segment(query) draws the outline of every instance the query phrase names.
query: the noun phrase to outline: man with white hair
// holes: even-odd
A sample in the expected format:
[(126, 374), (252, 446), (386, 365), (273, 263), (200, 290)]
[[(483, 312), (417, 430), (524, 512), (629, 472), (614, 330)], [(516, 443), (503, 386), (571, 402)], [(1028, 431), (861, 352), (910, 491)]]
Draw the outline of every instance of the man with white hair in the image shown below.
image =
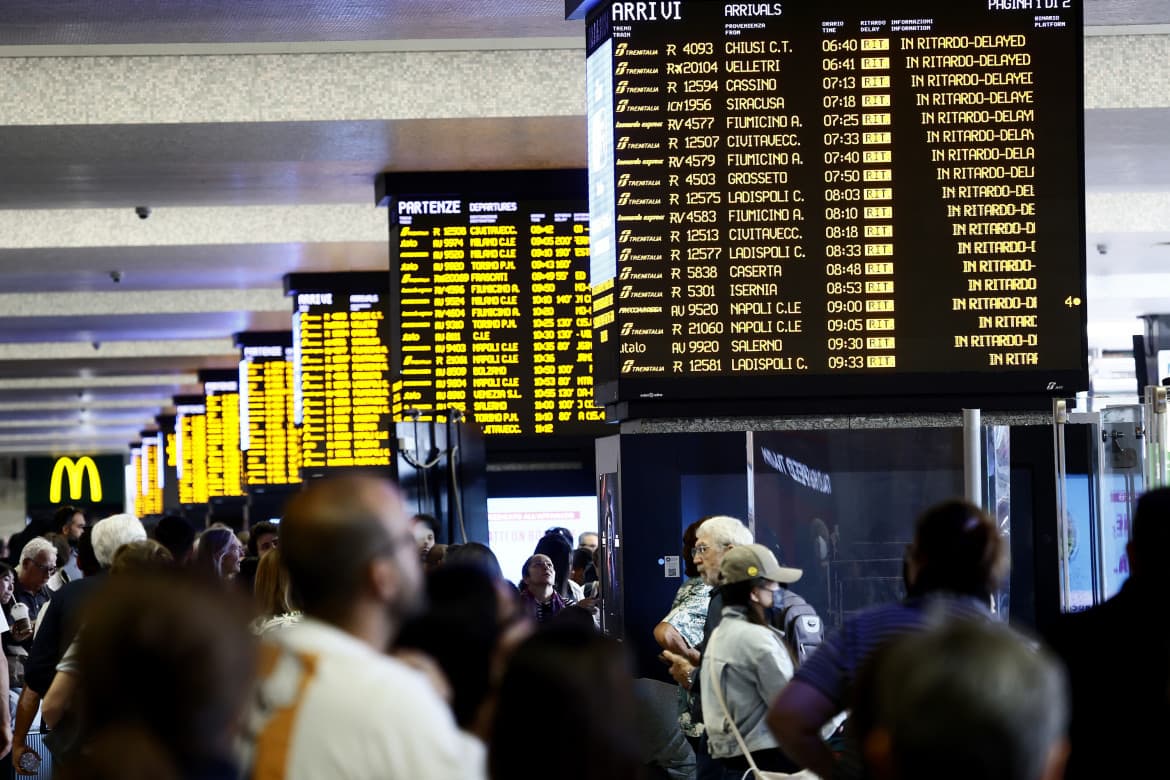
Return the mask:
[[(49, 603), (31, 646), (25, 672), (25, 687), (19, 699), (13, 733), (12, 761), (17, 766), (22, 753), (27, 751), (27, 735), (42, 698), (49, 688), (56, 673), (56, 666), (74, 638), (85, 603), (101, 583), (103, 577), (95, 576), (70, 581), (59, 590)], [(111, 566), (115, 554), (123, 545), (148, 538), (143, 525), (135, 515), (122, 513), (104, 518), (83, 532), (85, 536), (79, 543), (79, 558), (90, 546), (103, 574)], [(55, 548), (45, 540), (34, 539), (29, 544), (43, 540), (56, 557)]]
[[(671, 664), (670, 674), (685, 691), (693, 691), (702, 651), (722, 616), (723, 598), (717, 587), (720, 581), (720, 566), (727, 551), (737, 546), (752, 544), (754, 540), (752, 533), (739, 519), (724, 515), (717, 515), (704, 519), (697, 529), (692, 559), (706, 587), (701, 594), (693, 593), (696, 604), (678, 603), (655, 629), (654, 637), (664, 649), (662, 658)], [(723, 770), (707, 754), (702, 724), (692, 721), (691, 712), (699, 707), (692, 701), (679, 715), (680, 727), (695, 751), (697, 776), (701, 780), (715, 777)], [(701, 625), (694, 609), (700, 608), (703, 601), (710, 601)]]
[(15, 643), (27, 650), (31, 649), (33, 634), (33, 627), (40, 612), (52, 597), (52, 593), (46, 586), (56, 569), (57, 553), (55, 545), (41, 536), (28, 541), (22, 550), (14, 591), (15, 601), (27, 608), (28, 624), (13, 625), (11, 630)]

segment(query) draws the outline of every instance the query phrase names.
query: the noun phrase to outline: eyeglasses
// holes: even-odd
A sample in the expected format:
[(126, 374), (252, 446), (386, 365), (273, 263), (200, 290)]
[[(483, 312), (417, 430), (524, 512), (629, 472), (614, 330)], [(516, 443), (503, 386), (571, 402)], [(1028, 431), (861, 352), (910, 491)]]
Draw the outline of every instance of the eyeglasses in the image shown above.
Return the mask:
[(35, 561), (29, 561), (35, 566), (43, 572), (48, 575), (52, 575), (55, 571), (57, 567), (52, 564), (42, 564)]
[[(694, 547), (692, 551), (692, 559), (697, 556), (705, 555), (713, 549), (712, 547), (705, 544), (701, 544)], [(726, 549), (731, 545), (722, 544), (716, 546)]]

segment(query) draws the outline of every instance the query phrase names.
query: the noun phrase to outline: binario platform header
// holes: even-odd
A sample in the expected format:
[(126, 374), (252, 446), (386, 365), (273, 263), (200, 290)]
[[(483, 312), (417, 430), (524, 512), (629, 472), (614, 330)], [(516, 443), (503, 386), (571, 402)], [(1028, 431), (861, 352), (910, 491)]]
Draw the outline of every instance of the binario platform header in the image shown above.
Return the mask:
[(1087, 387), (1084, 257), (1081, 0), (922, 2), (918, 0), (786, 0), (780, 3), (603, 3), (587, 19), (591, 266), (599, 402), (645, 399), (1008, 394), (1062, 395)]

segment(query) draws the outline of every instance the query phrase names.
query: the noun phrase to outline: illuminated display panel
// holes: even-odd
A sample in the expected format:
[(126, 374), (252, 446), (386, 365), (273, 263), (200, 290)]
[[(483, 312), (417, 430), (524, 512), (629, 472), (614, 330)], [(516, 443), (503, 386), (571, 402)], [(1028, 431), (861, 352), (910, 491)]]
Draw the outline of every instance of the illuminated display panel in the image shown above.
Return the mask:
[(242, 355), (240, 367), (241, 408), (240, 421), (240, 446), (243, 451), (246, 484), (250, 486), (292, 484), (300, 482), (300, 433), (293, 423), (295, 413), (293, 355), (291, 333), (247, 333), (236, 336)]
[(692, 2), (602, 4), (589, 16), (587, 63), (592, 264), (599, 400), (969, 394), (1067, 394), (1087, 386), (1084, 261), (1081, 1), (1021, 3), (958, 0), (942, 5), (914, 0), (822, 0), (755, 4)]
[(397, 420), (412, 419), (410, 411), (420, 412), (419, 420), (428, 421), (450, 408), (469, 413), (487, 435), (599, 434), (605, 413), (593, 401), (591, 299), (588, 281), (589, 231), (584, 170), (530, 172), (389, 174), (382, 181), (388, 196), (392, 239), (392, 281), (398, 304), (396, 314), (394, 415)]
[(294, 297), (293, 335), (295, 363), (296, 417), (300, 422), (302, 475), (322, 469), (353, 467), (391, 467), (391, 386), (385, 298), (388, 290), (388, 276), (384, 273), (354, 273), (330, 274), (295, 274), (285, 277), (286, 291)]
[(240, 401), (239, 384), (234, 371), (206, 371), (200, 373), (204, 383), (206, 424), (207, 488), (209, 497), (241, 496), (245, 494), (243, 487), (243, 458), (240, 448)]
[(144, 514), (143, 506), (145, 486), (143, 480), (144, 475), (142, 466), (143, 460), (141, 442), (131, 445), (130, 452), (129, 475), (131, 475), (134, 494), (134, 513), (140, 516)]
[(153, 434), (142, 438), (141, 454), (138, 471), (139, 477), (140, 492), (136, 501), (136, 510), (139, 516), (157, 515), (163, 512), (163, 490), (160, 481), (160, 451), (158, 434)]
[(184, 396), (175, 398), (176, 412), (176, 460), (178, 472), (179, 503), (184, 504), (205, 504), (209, 501), (207, 463), (206, 406), (202, 396)]

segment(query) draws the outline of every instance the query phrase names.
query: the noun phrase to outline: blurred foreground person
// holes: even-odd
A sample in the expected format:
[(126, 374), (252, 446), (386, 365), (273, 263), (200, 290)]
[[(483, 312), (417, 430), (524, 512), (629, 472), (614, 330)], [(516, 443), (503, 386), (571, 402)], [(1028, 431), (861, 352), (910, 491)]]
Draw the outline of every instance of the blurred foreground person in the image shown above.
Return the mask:
[(346, 778), (385, 778), (389, 780), (474, 780), (483, 776), (483, 748), (477, 740), (459, 731), (450, 710), (423, 675), (385, 653), (405, 620), (420, 604), (422, 578), (417, 545), (400, 496), (390, 483), (364, 475), (314, 481), (288, 503), (281, 526), (280, 551), (304, 620), (269, 636), (272, 644), (264, 648), (263, 677), (254, 696), (244, 742), (253, 779), (281, 778), (342, 780)]
[(436, 662), (452, 688), (451, 706), (459, 727), (469, 731), (475, 731), (491, 686), (491, 667), (501, 633), (500, 604), (492, 577), (482, 568), (469, 563), (444, 565), (426, 576), (427, 603), (425, 611), (406, 622), (396, 644), (398, 650), (413, 649), (421, 652)]
[[(595, 632), (587, 619), (556, 623), (528, 638), (511, 657), (500, 687), (490, 743), (490, 777), (494, 780), (513, 780), (517, 778), (554, 778), (558, 780), (634, 780), (645, 776), (634, 717), (633, 682), (621, 646)], [(572, 714), (571, 727), (565, 727), (568, 714)]]
[[(870, 776), (876, 780), (932, 780), (943, 776), (951, 780), (1059, 780), (1069, 748), (1065, 735), (1068, 713), (1067, 691), (1062, 671), (1053, 656), (1032, 647), (1008, 627), (988, 622), (956, 621), (902, 637), (877, 653), (871, 667), (862, 672), (852, 718)], [(1130, 775), (1108, 773), (1099, 777), (1125, 777)]]
[[(78, 758), (61, 773), (66, 778), (102, 780), (127, 777), (176, 777), (191, 780), (215, 780), (239, 777), (239, 770), (231, 759), (243, 707), (256, 666), (255, 642), (247, 628), (247, 614), (239, 599), (204, 582), (167, 572), (112, 576), (91, 603), (78, 652), (78, 704), (85, 735)], [(119, 751), (112, 748), (126, 734), (136, 735)], [(130, 747), (140, 740), (142, 752)]]
[(1162, 614), (1170, 594), (1170, 581), (1160, 568), (1170, 544), (1170, 487), (1151, 490), (1139, 498), (1127, 551), (1131, 575), (1116, 596), (1084, 612), (1064, 616), (1048, 639), (1067, 666), (1072, 697), (1071, 744), (1067, 778), (1134, 777), (1145, 775), (1149, 754), (1170, 732), (1170, 624)]
[[(80, 630), (57, 665), (57, 672), (42, 702), (42, 722), (52, 730), (52, 736), (46, 739), (59, 765), (72, 748), (77, 747), (79, 722), (62, 724), (73, 708), (73, 702), (77, 686)], [(115, 554), (109, 573), (119, 577), (130, 575), (159, 575), (169, 573), (174, 567), (174, 559), (167, 549), (155, 540), (145, 539), (122, 545)]]
[(1007, 569), (1005, 545), (994, 520), (979, 508), (965, 501), (951, 500), (928, 509), (916, 521), (914, 540), (907, 550), (906, 570), (907, 598), (900, 603), (882, 604), (856, 613), (803, 663), (771, 707), (767, 722), (787, 756), (824, 779), (834, 775), (834, 771), (855, 772), (858, 758), (851, 749), (845, 756), (848, 766), (836, 768), (834, 756), (822, 738), (822, 729), (849, 705), (859, 671), (881, 646), (896, 637), (923, 630), (943, 618), (991, 619), (990, 599)]

